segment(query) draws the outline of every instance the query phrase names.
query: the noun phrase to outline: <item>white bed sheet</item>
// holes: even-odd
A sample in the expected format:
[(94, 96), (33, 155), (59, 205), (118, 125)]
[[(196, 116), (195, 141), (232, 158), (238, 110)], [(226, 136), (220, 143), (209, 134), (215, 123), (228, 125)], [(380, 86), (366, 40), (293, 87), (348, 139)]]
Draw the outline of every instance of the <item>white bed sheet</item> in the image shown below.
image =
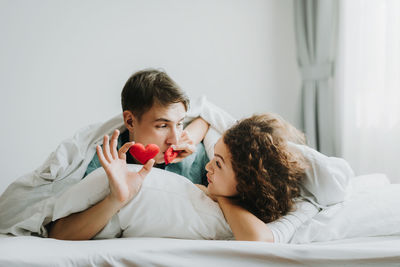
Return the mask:
[(267, 266), (318, 266), (400, 266), (400, 236), (372, 237), (306, 244), (276, 244), (259, 242), (190, 240), (159, 238), (128, 238), (82, 241), (66, 241), (28, 236), (18, 237), (8, 237), (0, 238), (0, 266), (138, 266)]

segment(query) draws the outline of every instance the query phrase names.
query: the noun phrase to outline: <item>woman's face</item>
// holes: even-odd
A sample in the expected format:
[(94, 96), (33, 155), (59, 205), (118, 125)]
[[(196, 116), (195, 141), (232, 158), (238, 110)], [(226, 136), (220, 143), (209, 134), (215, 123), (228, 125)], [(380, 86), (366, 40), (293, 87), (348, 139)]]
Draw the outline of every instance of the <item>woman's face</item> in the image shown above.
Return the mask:
[(231, 155), (228, 148), (223, 141), (221, 137), (216, 144), (214, 148), (214, 157), (206, 166), (208, 182), (208, 189), (209, 193), (218, 196), (231, 197), (237, 195), (237, 191), (236, 188), (237, 184), (236, 177), (231, 164)]

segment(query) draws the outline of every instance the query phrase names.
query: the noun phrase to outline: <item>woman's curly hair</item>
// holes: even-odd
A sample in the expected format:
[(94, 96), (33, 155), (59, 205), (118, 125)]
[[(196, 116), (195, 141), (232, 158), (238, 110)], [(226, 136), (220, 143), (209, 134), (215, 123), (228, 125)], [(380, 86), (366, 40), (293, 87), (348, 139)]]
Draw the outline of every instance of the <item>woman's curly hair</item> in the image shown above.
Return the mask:
[(299, 143), (304, 143), (305, 139), (303, 134), (277, 115), (270, 113), (261, 115), (255, 115), (249, 118), (242, 120), (225, 132), (223, 139), (231, 154), (231, 161), (233, 169), (236, 175), (238, 196), (238, 204), (252, 213), (266, 223), (273, 221), (286, 214), (293, 208), (294, 202), (294, 198), (298, 197), (300, 193), (300, 185), (303, 179), (306, 165), (303, 156), (297, 152), (289, 150), (287, 145), (287, 141)]

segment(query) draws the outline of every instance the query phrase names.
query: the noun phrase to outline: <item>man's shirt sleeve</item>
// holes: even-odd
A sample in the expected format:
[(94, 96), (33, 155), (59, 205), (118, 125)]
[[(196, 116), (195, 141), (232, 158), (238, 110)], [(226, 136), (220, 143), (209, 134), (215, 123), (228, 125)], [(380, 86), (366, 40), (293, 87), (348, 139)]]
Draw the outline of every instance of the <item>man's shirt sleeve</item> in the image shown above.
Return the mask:
[(88, 166), (84, 176), (85, 177), (90, 173), (96, 169), (100, 167), (102, 167), (100, 162), (99, 161), (97, 154), (98, 153), (95, 153), (92, 160), (91, 161)]

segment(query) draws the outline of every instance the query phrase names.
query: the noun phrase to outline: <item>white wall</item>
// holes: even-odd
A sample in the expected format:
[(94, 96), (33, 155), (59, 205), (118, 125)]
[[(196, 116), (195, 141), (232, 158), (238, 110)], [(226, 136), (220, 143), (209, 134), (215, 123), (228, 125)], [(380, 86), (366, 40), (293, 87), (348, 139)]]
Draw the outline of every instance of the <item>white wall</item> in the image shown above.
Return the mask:
[(91, 123), (103, 121), (120, 112), (120, 92), (125, 82), (133, 72), (146, 67), (164, 68), (192, 97), (207, 95), (210, 100), (219, 105), (238, 118), (257, 112), (273, 111), (279, 113), (298, 126), (300, 118), (300, 81), (296, 61), (292, 0), (213, 0), (191, 1), (183, 0), (117, 1), (5, 0), (0, 0), (0, 115), (2, 127), (0, 148), (1, 156), (0, 194), (16, 178), (38, 167), (63, 139), (70, 137), (77, 129)]

